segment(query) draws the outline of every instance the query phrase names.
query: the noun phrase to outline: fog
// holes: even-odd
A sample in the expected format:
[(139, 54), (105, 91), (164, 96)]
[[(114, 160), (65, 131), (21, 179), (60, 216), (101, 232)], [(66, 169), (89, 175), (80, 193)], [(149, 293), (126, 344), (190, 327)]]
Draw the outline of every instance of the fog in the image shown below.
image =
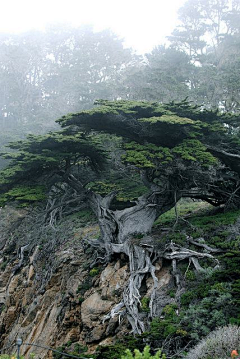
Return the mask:
[[(97, 99), (115, 100), (119, 99), (157, 101), (162, 102), (188, 100), (207, 108), (219, 108), (223, 111), (238, 112), (240, 105), (240, 67), (239, 63), (240, 49), (240, 1), (214, 1), (206, 0), (170, 1), (165, 4), (158, 0), (151, 0), (143, 4), (138, 1), (77, 1), (71, 0), (59, 3), (55, 1), (23, 1), (1, 2), (1, 11), (4, 15), (0, 25), (0, 150), (5, 151), (4, 144), (24, 137), (28, 133), (43, 133), (56, 128), (55, 120), (65, 114), (91, 108)], [(177, 16), (179, 5), (183, 6)]]
[(77, 27), (91, 23), (96, 31), (102, 30), (105, 28), (110, 28), (120, 37), (124, 39), (125, 46), (134, 48), (137, 52), (142, 53), (151, 51), (153, 47), (165, 41), (165, 37), (171, 33), (177, 22), (177, 10), (184, 2), (184, 0), (173, 0), (169, 1), (149, 0), (148, 2), (135, 0), (130, 1), (126, 0), (119, 1), (115, 0), (71, 0), (67, 1), (47, 0), (10, 0), (6, 2), (1, 1), (0, 12), (5, 15), (1, 17), (0, 32), (13, 32), (17, 33), (36, 29), (44, 30), (49, 24), (58, 23), (67, 23)]

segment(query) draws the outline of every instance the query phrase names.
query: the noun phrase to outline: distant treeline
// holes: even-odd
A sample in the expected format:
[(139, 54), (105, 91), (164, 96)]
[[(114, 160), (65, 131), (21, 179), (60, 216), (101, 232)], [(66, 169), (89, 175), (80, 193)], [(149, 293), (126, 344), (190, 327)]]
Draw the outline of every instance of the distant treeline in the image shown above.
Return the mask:
[(215, 107), (225, 111), (237, 112), (240, 107), (240, 5), (239, 0), (188, 0), (179, 11), (179, 25), (168, 38), (169, 46), (158, 45), (150, 54), (136, 55), (133, 50), (124, 48), (123, 41), (109, 30), (94, 32), (90, 26), (77, 28), (51, 26), (44, 32), (37, 31), (18, 35), (0, 34), (0, 148), (10, 141), (20, 137), (27, 133), (44, 133), (55, 127), (54, 120), (67, 113), (91, 108), (96, 99), (107, 99), (111, 100), (122, 99), (168, 102), (172, 100), (181, 100), (185, 98), (209, 108)]

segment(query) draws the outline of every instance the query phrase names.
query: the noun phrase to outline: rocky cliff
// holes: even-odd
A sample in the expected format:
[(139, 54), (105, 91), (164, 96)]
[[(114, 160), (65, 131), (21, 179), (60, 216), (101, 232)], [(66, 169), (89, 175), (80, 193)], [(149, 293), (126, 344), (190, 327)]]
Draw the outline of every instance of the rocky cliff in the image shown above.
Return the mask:
[[(81, 348), (88, 346), (88, 353), (93, 353), (98, 346), (111, 344), (132, 330), (123, 314), (120, 319), (117, 315), (110, 319), (104, 318), (119, 301), (129, 276), (128, 262), (122, 254), (106, 266), (97, 265), (93, 267), (94, 255), (91, 249), (83, 245), (82, 239), (96, 236), (98, 232), (98, 226), (87, 212), (80, 217), (74, 216), (64, 221), (56, 228), (43, 227), (39, 226), (39, 217), (37, 213), (11, 207), (5, 207), (1, 212), (0, 302), (1, 310), (0, 321), (1, 347), (8, 347), (15, 344), (16, 338), (21, 337), (24, 343), (33, 343), (54, 348), (62, 348), (66, 345)], [(171, 280), (170, 267), (163, 267), (160, 261), (156, 265), (158, 281), (158, 313), (168, 303), (172, 301), (167, 292)], [(27, 345), (22, 345), (21, 350), (23, 355), (28, 358), (30, 353), (34, 353), (36, 358), (44, 358), (51, 357), (52, 353), (46, 349)], [(146, 281), (143, 296), (149, 297), (154, 281), (150, 278)], [(147, 319), (148, 313), (143, 311), (141, 315)], [(12, 347), (7, 352), (12, 353), (16, 348)]]
[[(154, 262), (156, 280), (150, 275), (145, 276), (140, 289), (139, 316), (148, 331), (131, 339), (131, 326), (123, 307), (120, 315), (113, 315), (117, 304), (121, 302), (123, 292), (128, 286), (130, 276), (129, 259), (123, 252), (113, 256), (111, 262), (106, 264), (102, 263), (98, 252), (86, 240), (98, 238), (99, 228), (95, 218), (87, 209), (59, 219), (57, 224), (47, 221), (41, 208), (22, 209), (9, 205), (0, 210), (0, 348), (4, 354), (16, 352), (15, 342), (18, 337), (22, 338), (21, 354), (28, 358), (33, 354), (37, 358), (62, 358), (59, 353), (54, 353), (48, 347), (82, 357), (89, 357), (115, 359), (128, 347), (142, 349), (147, 342), (153, 348), (163, 347), (165, 352), (179, 359), (184, 351), (216, 328), (229, 324), (239, 324), (239, 277), (240, 211), (218, 212), (201, 212), (201, 204), (196, 205), (200, 212), (189, 219), (189, 213), (185, 211), (186, 217), (171, 229), (171, 222), (176, 224), (175, 213), (161, 218), (161, 226), (154, 229), (149, 237), (136, 236), (133, 240), (138, 245), (142, 240), (149, 245), (151, 240), (157, 248), (158, 253), (162, 253), (163, 249), (175, 242), (173, 249), (182, 249), (177, 254), (173, 252), (161, 259), (161, 254)], [(149, 303), (154, 289), (156, 293), (154, 303), (154, 318), (150, 317)], [(198, 257), (201, 265), (196, 261)], [(174, 255), (180, 260), (176, 261)]]

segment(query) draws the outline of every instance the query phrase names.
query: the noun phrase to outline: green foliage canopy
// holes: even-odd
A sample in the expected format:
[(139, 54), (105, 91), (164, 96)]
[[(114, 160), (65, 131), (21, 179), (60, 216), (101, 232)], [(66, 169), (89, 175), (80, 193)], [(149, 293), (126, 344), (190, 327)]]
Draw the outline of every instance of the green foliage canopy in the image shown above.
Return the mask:
[[(57, 174), (63, 176), (71, 174), (77, 175), (80, 182), (86, 184), (91, 181), (90, 176), (87, 181), (83, 174), (88, 167), (99, 176), (109, 180), (109, 167), (113, 171), (119, 171), (114, 163), (110, 147), (104, 134), (108, 134), (109, 143), (113, 142), (117, 135), (122, 141), (116, 141), (117, 146), (121, 147), (116, 151), (121, 154), (121, 161), (127, 170), (144, 173), (148, 183), (156, 184), (163, 183), (165, 187), (174, 182), (175, 188), (188, 189), (192, 187), (201, 186), (199, 180), (201, 179), (203, 187), (207, 185), (207, 181), (214, 182), (214, 186), (222, 184), (219, 177), (223, 176), (223, 171), (228, 172), (229, 178), (228, 182), (231, 192), (235, 185), (236, 175), (234, 166), (229, 162), (227, 168), (220, 167), (224, 146), (231, 149), (236, 157), (240, 152), (239, 143), (235, 140), (236, 136), (235, 130), (236, 116), (225, 115), (217, 111), (208, 111), (189, 104), (186, 100), (180, 103), (161, 104), (157, 103), (124, 101), (111, 101), (99, 100), (94, 109), (64, 116), (57, 121), (63, 129), (58, 132), (52, 132), (43, 136), (36, 136), (30, 135), (26, 140), (10, 143), (9, 147), (16, 151), (12, 153), (4, 153), (3, 157), (11, 160), (9, 166), (0, 173), (0, 180), (3, 191), (9, 190), (12, 186), (37, 182)], [(226, 143), (219, 147), (219, 141)], [(239, 164), (239, 160), (237, 156), (235, 162)]]

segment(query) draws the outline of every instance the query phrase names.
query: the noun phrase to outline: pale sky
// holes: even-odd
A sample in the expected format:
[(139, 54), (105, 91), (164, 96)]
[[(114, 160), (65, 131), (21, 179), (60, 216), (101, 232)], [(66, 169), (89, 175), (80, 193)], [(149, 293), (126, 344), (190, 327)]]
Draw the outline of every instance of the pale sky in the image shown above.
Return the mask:
[(184, 4), (186, 0), (0, 0), (0, 32), (22, 32), (34, 29), (43, 29), (47, 24), (54, 23), (69, 23), (75, 26), (80, 26), (84, 24), (92, 24), (96, 30), (101, 30), (105, 28), (111, 28), (116, 34), (125, 39), (125, 45), (131, 47), (140, 53), (149, 52), (155, 46), (166, 42), (165, 37), (169, 35), (177, 23), (177, 9)]

